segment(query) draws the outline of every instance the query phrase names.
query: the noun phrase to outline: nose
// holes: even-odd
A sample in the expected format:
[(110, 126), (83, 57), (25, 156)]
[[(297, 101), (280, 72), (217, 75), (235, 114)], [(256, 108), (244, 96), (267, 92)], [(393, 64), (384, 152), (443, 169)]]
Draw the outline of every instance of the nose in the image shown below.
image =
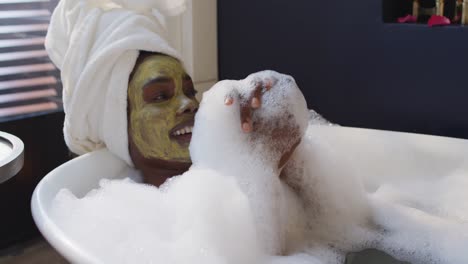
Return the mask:
[(183, 96), (180, 106), (176, 113), (178, 114), (176, 115), (181, 115), (185, 114), (196, 113), (198, 109), (199, 104), (197, 100), (194, 98), (190, 98)]

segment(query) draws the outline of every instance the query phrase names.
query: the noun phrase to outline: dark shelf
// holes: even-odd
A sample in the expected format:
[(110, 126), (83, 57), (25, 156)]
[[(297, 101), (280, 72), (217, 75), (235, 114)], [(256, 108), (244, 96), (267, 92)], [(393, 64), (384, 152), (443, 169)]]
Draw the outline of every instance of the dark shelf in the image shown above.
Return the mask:
[(420, 23), (400, 23), (394, 22), (396, 23), (384, 23), (384, 28), (389, 29), (398, 29), (419, 30), (425, 30), (444, 31), (442, 30), (452, 31), (456, 30), (460, 31), (464, 31), (468, 30), (468, 25), (464, 25), (456, 24), (444, 26), (439, 26), (431, 27), (426, 24)]
[[(413, 13), (413, 0), (382, 0), (382, 20), (386, 23), (391, 23), (396, 22), (399, 17), (403, 17), (409, 14)], [(448, 18), (452, 20), (454, 18), (456, 11), (456, 0), (445, 0), (443, 15)], [(419, 0), (420, 7), (428, 9), (436, 8), (436, 0)], [(430, 15), (423, 15), (418, 18), (419, 22), (425, 22), (429, 19)]]

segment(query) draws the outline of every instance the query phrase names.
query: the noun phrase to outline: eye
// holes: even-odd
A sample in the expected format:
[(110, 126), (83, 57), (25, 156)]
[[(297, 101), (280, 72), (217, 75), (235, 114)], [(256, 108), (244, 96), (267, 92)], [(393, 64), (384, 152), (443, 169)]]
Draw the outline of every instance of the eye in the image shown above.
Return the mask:
[(191, 98), (195, 97), (197, 93), (197, 92), (194, 88), (194, 87), (193, 83), (191, 79), (186, 79), (185, 81), (184, 79), (183, 90), (185, 95)]
[(192, 88), (192, 90), (191, 88), (188, 92), (187, 90), (187, 96), (191, 97), (195, 97), (198, 92), (197, 90), (196, 92), (196, 90)]
[(175, 90), (175, 86), (173, 81), (169, 78), (160, 77), (154, 80), (153, 80), (143, 87), (143, 96), (144, 100), (148, 103), (158, 103), (166, 101), (170, 99), (174, 96)]
[(164, 101), (168, 99), (167, 95), (163, 94), (159, 94), (155, 96), (152, 100), (154, 102), (160, 102)]
[(174, 89), (173, 88), (162, 85), (155, 85), (152, 87), (147, 87), (144, 91), (144, 100), (149, 103), (158, 103), (166, 101), (172, 98), (174, 93), (173, 91)]

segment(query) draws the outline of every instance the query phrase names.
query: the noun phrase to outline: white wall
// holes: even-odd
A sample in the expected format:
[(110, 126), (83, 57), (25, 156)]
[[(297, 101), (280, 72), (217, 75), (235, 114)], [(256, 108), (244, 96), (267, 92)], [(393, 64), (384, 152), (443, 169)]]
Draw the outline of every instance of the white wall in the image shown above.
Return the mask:
[(199, 97), (216, 82), (218, 77), (217, 38), (217, 5), (216, 0), (187, 0), (187, 9), (185, 13), (178, 17), (170, 18), (167, 23), (171, 44), (181, 52), (186, 69), (193, 79), (196, 88), (199, 92)]

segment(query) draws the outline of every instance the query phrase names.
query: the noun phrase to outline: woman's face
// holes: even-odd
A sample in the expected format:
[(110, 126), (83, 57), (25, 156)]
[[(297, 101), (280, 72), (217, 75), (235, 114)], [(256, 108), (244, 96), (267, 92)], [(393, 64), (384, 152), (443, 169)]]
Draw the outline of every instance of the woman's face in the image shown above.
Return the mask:
[(128, 88), (129, 114), (129, 126), (128, 130), (130, 139), (140, 154), (144, 159), (187, 163), (191, 162), (188, 148), (191, 138), (191, 133), (193, 126), (195, 113), (198, 108), (199, 104), (195, 97), (196, 92), (190, 77), (185, 71), (179, 61), (166, 55), (154, 54), (145, 57), (136, 67)]

